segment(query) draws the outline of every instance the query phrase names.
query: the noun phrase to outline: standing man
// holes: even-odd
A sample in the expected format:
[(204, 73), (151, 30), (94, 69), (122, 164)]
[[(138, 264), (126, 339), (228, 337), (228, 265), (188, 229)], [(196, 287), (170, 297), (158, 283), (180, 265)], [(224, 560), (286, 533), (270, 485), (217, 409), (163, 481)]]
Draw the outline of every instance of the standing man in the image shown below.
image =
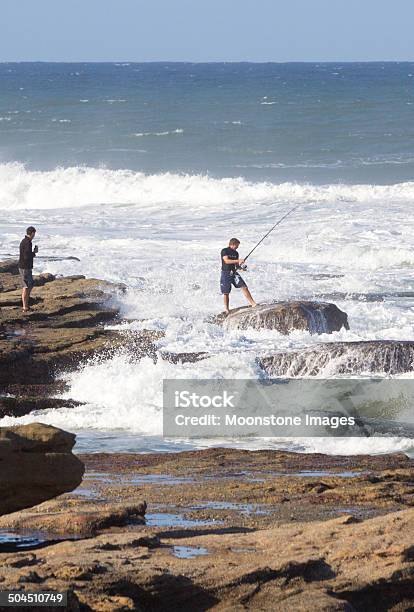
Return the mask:
[(38, 251), (38, 247), (36, 245), (32, 250), (32, 242), (37, 230), (32, 225), (26, 229), (26, 235), (20, 244), (19, 271), (23, 288), (22, 291), (22, 296), (23, 312), (26, 312), (30, 310), (30, 294), (34, 284), (32, 271), (33, 267), (33, 260)]
[(231, 238), (228, 248), (223, 248), (221, 252), (221, 260), (222, 264), (221, 271), (220, 288), (224, 298), (225, 313), (229, 313), (229, 293), (230, 295), (232, 285), (236, 288), (241, 288), (244, 295), (252, 307), (257, 305), (250, 293), (250, 292), (245, 282), (237, 271), (237, 268), (243, 264), (245, 260), (240, 258), (237, 249), (240, 243), (240, 241), (236, 238)]

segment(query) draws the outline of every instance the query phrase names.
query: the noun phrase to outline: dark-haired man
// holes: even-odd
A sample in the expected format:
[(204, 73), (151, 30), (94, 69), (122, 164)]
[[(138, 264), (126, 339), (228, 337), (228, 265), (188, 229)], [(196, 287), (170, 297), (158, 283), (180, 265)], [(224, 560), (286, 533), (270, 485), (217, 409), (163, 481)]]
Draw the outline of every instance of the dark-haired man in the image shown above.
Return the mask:
[(237, 251), (240, 241), (236, 238), (232, 238), (229, 242), (228, 247), (222, 249), (221, 254), (221, 271), (220, 288), (223, 295), (224, 301), (225, 312), (229, 313), (229, 296), (232, 286), (236, 288), (241, 288), (244, 295), (252, 307), (257, 305), (252, 296), (246, 284), (240, 275), (237, 270), (239, 266), (243, 265), (245, 259), (240, 259)]
[(38, 251), (38, 247), (36, 245), (32, 250), (32, 242), (37, 230), (33, 226), (29, 226), (26, 231), (26, 235), (20, 244), (19, 271), (22, 284), (22, 298), (23, 312), (28, 312), (30, 309), (30, 294), (34, 284), (32, 272), (33, 266), (33, 260)]

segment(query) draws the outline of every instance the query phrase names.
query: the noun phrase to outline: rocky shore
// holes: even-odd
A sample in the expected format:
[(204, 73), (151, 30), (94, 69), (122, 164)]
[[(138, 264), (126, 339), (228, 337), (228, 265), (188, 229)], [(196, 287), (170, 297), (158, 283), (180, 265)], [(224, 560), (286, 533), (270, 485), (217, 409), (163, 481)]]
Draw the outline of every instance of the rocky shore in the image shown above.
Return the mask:
[[(80, 363), (99, 355), (109, 355), (121, 346), (127, 346), (129, 351), (137, 356), (154, 353), (153, 341), (159, 337), (159, 333), (146, 330), (132, 334), (105, 329), (105, 324), (120, 322), (119, 309), (116, 304), (116, 297), (125, 290), (125, 286), (96, 279), (87, 279), (83, 276), (56, 277), (51, 274), (34, 275), (35, 284), (30, 313), (23, 313), (21, 307), (21, 289), (16, 260), (0, 261), (0, 416), (21, 416), (39, 408), (59, 408), (63, 401), (53, 397), (65, 388), (64, 376), (61, 380), (60, 375), (78, 368)], [(64, 400), (64, 405), (75, 405), (73, 401)]]
[[(68, 611), (201, 610), (383, 611), (407, 612), (414, 608), (414, 460), (402, 454), (373, 456), (334, 456), (262, 450), (257, 452), (222, 448), (175, 453), (73, 455), (74, 435), (44, 425), (0, 429), (0, 589), (68, 591)], [(65, 374), (87, 359), (113, 354), (120, 346), (136, 355), (176, 362), (208, 358), (206, 353), (166, 354), (156, 348), (160, 333), (147, 330), (131, 333), (106, 329), (106, 324), (122, 322), (116, 300), (126, 287), (80, 276), (59, 278), (47, 273), (36, 276), (32, 312), (23, 315), (20, 306), (20, 289), (16, 261), (0, 262), (0, 415), (20, 416), (37, 409), (76, 405), (76, 401), (55, 397), (65, 386)], [(388, 372), (412, 370), (412, 343), (387, 343), (383, 348), (375, 343), (322, 343), (296, 354), (272, 353), (261, 360), (262, 369), (271, 374), (320, 373), (332, 355), (345, 373), (358, 363), (358, 355), (364, 355), (364, 372), (382, 365)], [(264, 304), (257, 309), (240, 309), (213, 321), (227, 329), (270, 328), (286, 333), (295, 328), (319, 334), (348, 328), (348, 316), (333, 304), (312, 302)]]
[[(81, 455), (86, 471), (81, 487), (34, 508), (3, 516), (0, 520), (1, 589), (70, 590), (69, 610), (253, 610), (407, 610), (414, 606), (414, 506), (413, 461), (404, 455), (347, 457), (228, 449), (209, 450), (171, 454), (131, 454)], [(14, 544), (1, 547), (1, 534), (14, 534)], [(29, 538), (35, 534), (37, 542)]]
[[(0, 416), (22, 416), (38, 409), (57, 408), (76, 405), (76, 401), (68, 399), (62, 400), (55, 396), (65, 389), (65, 373), (78, 368), (80, 364), (99, 356), (109, 356), (121, 347), (137, 358), (148, 355), (155, 361), (160, 358), (176, 363), (208, 358), (208, 353), (187, 353), (173, 354), (157, 350), (156, 343), (164, 332), (144, 329), (132, 332), (109, 329), (110, 324), (122, 323), (117, 298), (128, 289), (123, 285), (85, 277), (80, 275), (61, 277), (46, 273), (33, 276), (35, 284), (30, 313), (23, 313), (21, 307), (21, 290), (17, 260), (0, 261)], [(229, 328), (244, 329), (249, 326), (259, 328), (269, 327), (287, 333), (292, 329), (308, 329), (313, 333), (322, 333), (348, 327), (347, 315), (338, 309), (334, 304), (305, 302), (265, 304), (255, 309), (235, 309), (228, 317), (218, 316), (212, 321)]]
[[(122, 326), (115, 331), (112, 324), (122, 323), (118, 297), (128, 290), (124, 285), (80, 276), (56, 277), (49, 273), (35, 275), (31, 312), (23, 314), (21, 307), (21, 290), (16, 259), (0, 262), (0, 416), (21, 416), (41, 408), (56, 408), (76, 405), (75, 400), (56, 398), (65, 387), (65, 374), (94, 357), (109, 357), (120, 347), (138, 359), (148, 355), (152, 360), (165, 359), (173, 363), (192, 362), (210, 357), (207, 352), (187, 353), (168, 353), (158, 349), (157, 342), (163, 335), (162, 331), (143, 329), (139, 331), (122, 331)], [(325, 342), (297, 351), (279, 352), (277, 346), (267, 354), (258, 356), (258, 364), (268, 376), (309, 376), (320, 375), (328, 365), (330, 374), (380, 372), (391, 374), (411, 372), (414, 366), (412, 342), (397, 342), (376, 340), (360, 342)], [(348, 315), (330, 302), (295, 301), (262, 304), (255, 308), (236, 308), (227, 315), (223, 313), (210, 319), (210, 323), (221, 325), (226, 329), (274, 329), (285, 335), (294, 330), (307, 330), (314, 335), (349, 329)]]

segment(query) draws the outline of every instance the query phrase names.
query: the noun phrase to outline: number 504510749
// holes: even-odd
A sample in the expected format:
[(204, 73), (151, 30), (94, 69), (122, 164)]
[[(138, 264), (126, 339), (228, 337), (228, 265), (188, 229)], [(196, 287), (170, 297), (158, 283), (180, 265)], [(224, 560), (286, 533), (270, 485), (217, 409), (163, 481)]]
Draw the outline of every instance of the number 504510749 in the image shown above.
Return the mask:
[(62, 591), (62, 593), (51, 591), (22, 591), (4, 591), (0, 592), (0, 606), (9, 607), (18, 607), (39, 606), (43, 607), (58, 606), (67, 606), (67, 593)]

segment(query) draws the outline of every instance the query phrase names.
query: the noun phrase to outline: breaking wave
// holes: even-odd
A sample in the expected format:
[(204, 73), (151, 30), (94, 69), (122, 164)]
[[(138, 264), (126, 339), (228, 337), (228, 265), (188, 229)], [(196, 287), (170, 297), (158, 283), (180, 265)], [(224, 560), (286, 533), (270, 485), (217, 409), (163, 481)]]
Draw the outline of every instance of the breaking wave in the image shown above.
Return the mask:
[(252, 182), (242, 178), (213, 178), (207, 175), (170, 173), (150, 174), (128, 170), (112, 170), (104, 168), (82, 167), (57, 168), (50, 171), (27, 170), (24, 165), (17, 163), (0, 164), (0, 209), (52, 209), (78, 207), (93, 205), (135, 204), (141, 207), (172, 204), (188, 207), (196, 205), (210, 208), (228, 206), (252, 206), (256, 203), (267, 204), (287, 201), (298, 204), (363, 202), (375, 204), (385, 202), (411, 203), (414, 198), (414, 181), (387, 186), (375, 185), (352, 185), (338, 184), (316, 185), (287, 182), (278, 184), (269, 182)]

